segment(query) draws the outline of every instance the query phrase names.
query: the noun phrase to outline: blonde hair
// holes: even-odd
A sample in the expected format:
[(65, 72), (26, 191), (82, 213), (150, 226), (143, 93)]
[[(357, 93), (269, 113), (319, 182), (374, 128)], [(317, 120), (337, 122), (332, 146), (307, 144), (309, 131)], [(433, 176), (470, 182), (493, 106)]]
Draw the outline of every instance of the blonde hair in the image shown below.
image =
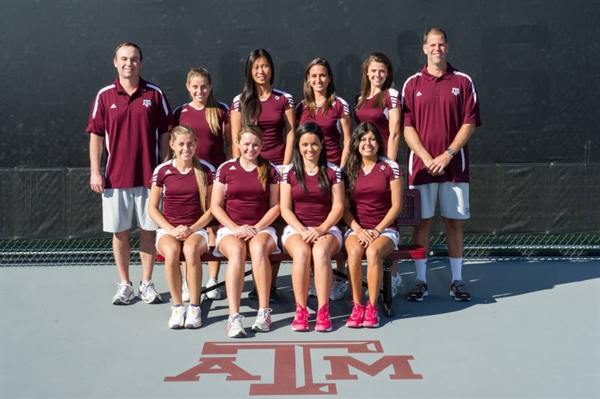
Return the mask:
[[(207, 179), (199, 159), (195, 153), (193, 159), (193, 163), (196, 180), (198, 185), (201, 207), (203, 212), (206, 212), (208, 207), (207, 190)], [(171, 130), (170, 137), (170, 142), (174, 143), (177, 137), (181, 135), (191, 135), (197, 143), (197, 137), (195, 132), (190, 126), (180, 125), (175, 127)]]
[[(218, 136), (219, 132), (219, 113), (218, 104), (214, 97), (212, 89), (211, 90), (207, 102), (205, 116), (206, 114), (206, 119), (213, 135)], [(192, 79), (196, 77), (201, 77), (206, 79), (212, 87), (212, 80), (208, 70), (202, 67), (198, 67), (190, 70), (187, 77), (187, 85), (189, 85)]]
[[(271, 167), (271, 163), (259, 154), (257, 158), (257, 169), (259, 177), (260, 182), (264, 192), (267, 188), (267, 180)], [(253, 135), (259, 139), (262, 145), (263, 141), (263, 134), (262, 130), (258, 127), (253, 125), (244, 125), (240, 130), (237, 135), (237, 139), (238, 143), (239, 143), (243, 134), (248, 133)]]

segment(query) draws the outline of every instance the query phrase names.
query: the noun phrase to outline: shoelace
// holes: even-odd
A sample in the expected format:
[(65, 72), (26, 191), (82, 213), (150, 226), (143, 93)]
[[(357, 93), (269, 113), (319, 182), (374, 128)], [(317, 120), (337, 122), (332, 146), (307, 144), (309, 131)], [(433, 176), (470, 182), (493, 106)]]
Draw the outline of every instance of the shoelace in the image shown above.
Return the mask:
[(147, 282), (143, 287), (143, 295), (145, 296), (149, 294), (152, 295), (156, 295), (157, 293), (154, 286), (153, 282)]
[(423, 290), (423, 286), (424, 282), (420, 280), (418, 280), (415, 284), (412, 291), (416, 291), (421, 292)]
[(373, 306), (367, 306), (365, 312), (365, 318), (369, 317), (370, 318), (374, 318), (377, 313), (377, 309)]
[(365, 307), (363, 305), (355, 303), (356, 302), (352, 301), (353, 305), (352, 313), (352, 317), (358, 317), (362, 313), (362, 309)]
[(228, 325), (230, 327), (237, 323), (236, 322), (241, 324), (241, 320), (245, 317), (239, 314), (237, 314), (232, 318), (231, 318)]
[(270, 308), (266, 308), (261, 312), (259, 312), (258, 317), (260, 320), (262, 317), (262, 320), (268, 320), (272, 311), (272, 309)]
[(459, 293), (466, 293), (466, 286), (463, 281), (457, 281), (455, 284), (456, 288), (456, 292)]
[(310, 315), (307, 310), (298, 307), (296, 311), (296, 319), (303, 322), (307, 322), (310, 317)]
[(118, 296), (124, 296), (126, 291), (128, 287), (128, 285), (126, 284), (117, 283), (118, 287)]
[(328, 317), (329, 315), (329, 313), (328, 306), (323, 306), (318, 312), (321, 317)]

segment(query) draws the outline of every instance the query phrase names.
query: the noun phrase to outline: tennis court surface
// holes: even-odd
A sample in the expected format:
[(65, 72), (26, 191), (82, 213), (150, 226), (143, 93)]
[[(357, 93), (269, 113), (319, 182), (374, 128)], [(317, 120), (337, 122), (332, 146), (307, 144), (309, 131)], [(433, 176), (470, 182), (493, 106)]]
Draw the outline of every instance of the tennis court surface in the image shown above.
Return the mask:
[[(394, 300), (395, 318), (383, 317), (379, 329), (348, 329), (344, 324), (351, 311), (349, 292), (343, 300), (330, 303), (334, 329), (331, 333), (314, 332), (316, 299), (310, 299), (311, 331), (304, 334), (291, 331), (295, 303), (290, 280), (290, 263), (282, 264), (278, 285), (281, 302), (273, 306), (273, 331), (255, 334), (249, 329), (256, 314), (257, 302), (246, 298), (252, 282), (247, 280), (241, 308), (248, 337), (244, 339), (229, 339), (225, 332), (228, 311), (226, 299), (203, 303), (203, 326), (196, 330), (168, 330), (170, 303), (162, 265), (156, 267), (153, 280), (165, 303), (149, 305), (137, 300), (127, 307), (109, 304), (116, 287), (117, 274), (114, 266), (33, 266), (0, 268), (0, 353), (1, 398), (248, 398), (329, 398), (598, 398), (600, 394), (600, 261), (580, 260), (466, 260), (462, 274), (474, 299), (467, 303), (454, 302), (448, 295), (450, 272), (447, 260), (430, 260), (427, 276), (430, 294), (422, 303), (408, 302), (403, 297), (414, 281), (414, 267), (410, 261), (399, 264), (404, 280), (399, 294)], [(132, 264), (132, 279), (140, 278), (141, 266)]]

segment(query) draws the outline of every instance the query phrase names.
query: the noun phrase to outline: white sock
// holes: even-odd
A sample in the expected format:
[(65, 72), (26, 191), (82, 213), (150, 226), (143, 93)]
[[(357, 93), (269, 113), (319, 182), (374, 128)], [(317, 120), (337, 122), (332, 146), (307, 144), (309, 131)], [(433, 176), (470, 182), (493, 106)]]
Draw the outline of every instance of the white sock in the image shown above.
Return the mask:
[(452, 281), (462, 280), (461, 272), (462, 270), (462, 264), (463, 258), (448, 258), (450, 259), (450, 263), (452, 274)]
[(425, 259), (417, 259), (415, 261), (416, 275), (416, 279), (418, 279), (424, 282), (426, 282), (426, 270), (427, 260)]

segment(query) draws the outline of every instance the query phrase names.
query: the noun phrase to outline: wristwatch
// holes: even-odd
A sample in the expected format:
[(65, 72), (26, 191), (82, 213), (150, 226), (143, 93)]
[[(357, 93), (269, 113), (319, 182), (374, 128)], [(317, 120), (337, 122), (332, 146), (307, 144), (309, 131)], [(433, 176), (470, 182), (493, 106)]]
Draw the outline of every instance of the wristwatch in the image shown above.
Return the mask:
[(449, 147), (447, 150), (448, 153), (453, 157), (455, 155), (455, 151), (451, 148)]

